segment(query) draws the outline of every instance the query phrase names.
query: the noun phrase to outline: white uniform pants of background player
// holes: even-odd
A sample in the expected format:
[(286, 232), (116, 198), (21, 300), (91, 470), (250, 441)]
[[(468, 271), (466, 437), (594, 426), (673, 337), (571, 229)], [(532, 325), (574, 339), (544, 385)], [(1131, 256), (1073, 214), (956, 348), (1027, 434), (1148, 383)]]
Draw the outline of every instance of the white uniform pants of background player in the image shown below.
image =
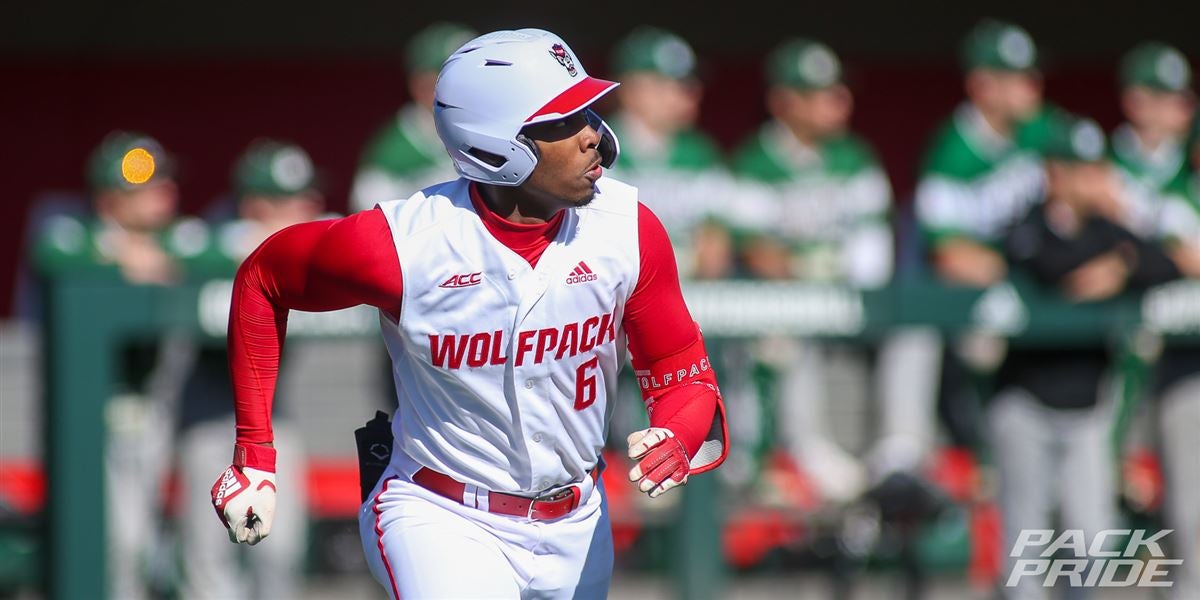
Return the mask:
[[(1086, 540), (1091, 541), (1098, 531), (1118, 527), (1115, 498), (1116, 488), (1110, 433), (1112, 425), (1111, 394), (1102, 393), (1096, 407), (1077, 410), (1061, 410), (1048, 407), (1022, 388), (1009, 387), (994, 398), (986, 414), (993, 457), (1000, 477), (999, 500), (1005, 531), (1004, 553), (1008, 561), (999, 583), (1004, 586), (1018, 559), (1038, 559), (1043, 548), (1029, 546), (1021, 556), (1009, 556), (1022, 529), (1083, 529)], [(1039, 578), (1022, 577), (1015, 588), (1002, 588), (1003, 597), (1013, 600), (1041, 600), (1051, 596)], [(1068, 598), (1087, 597), (1088, 588), (1071, 588)], [(1060, 515), (1057, 524), (1054, 518), (1056, 512)]]
[(1200, 598), (1200, 472), (1195, 463), (1200, 454), (1200, 375), (1194, 375), (1176, 383), (1165, 391), (1160, 402), (1161, 441), (1166, 480), (1166, 505), (1167, 527), (1176, 530), (1167, 538), (1174, 553), (1167, 558), (1183, 559), (1183, 564), (1174, 571), (1174, 584), (1169, 597), (1180, 600)]
[(184, 493), (179, 525), (183, 574), (181, 597), (185, 600), (239, 600), (300, 597), (301, 575), (307, 544), (305, 457), (299, 435), (285, 422), (276, 421), (274, 431), (277, 454), (277, 476), (283, 490), (277, 497), (274, 525), (268, 538), (253, 548), (230, 543), (227, 531), (216, 522), (210, 498), (211, 474), (227, 466), (231, 457), (230, 440), (234, 425), (232, 417), (194, 425), (183, 433), (179, 443), (179, 464)]
[(458, 504), (429, 491), (389, 467), (360, 511), (360, 532), (370, 571), (392, 598), (425, 599), (447, 598), (600, 599), (607, 595), (613, 564), (613, 544), (606, 499), (601, 485), (580, 484), (584, 499), (576, 510), (561, 519), (547, 522), (496, 514)]

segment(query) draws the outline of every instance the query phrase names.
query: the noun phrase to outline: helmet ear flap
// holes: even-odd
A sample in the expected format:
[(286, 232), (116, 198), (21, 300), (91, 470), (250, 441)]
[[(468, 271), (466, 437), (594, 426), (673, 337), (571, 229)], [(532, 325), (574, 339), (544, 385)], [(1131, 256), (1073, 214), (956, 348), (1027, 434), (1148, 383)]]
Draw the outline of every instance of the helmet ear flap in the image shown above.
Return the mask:
[(598, 126), (595, 126), (600, 138), (597, 148), (601, 156), (601, 166), (607, 169), (611, 169), (615, 164), (618, 158), (620, 151), (619, 141), (609, 126), (597, 115), (589, 109), (587, 109), (592, 117), (593, 115), (598, 122)]
[(535, 164), (540, 158), (540, 152), (535, 142), (523, 133), (518, 133), (516, 140), (528, 147), (532, 154)]

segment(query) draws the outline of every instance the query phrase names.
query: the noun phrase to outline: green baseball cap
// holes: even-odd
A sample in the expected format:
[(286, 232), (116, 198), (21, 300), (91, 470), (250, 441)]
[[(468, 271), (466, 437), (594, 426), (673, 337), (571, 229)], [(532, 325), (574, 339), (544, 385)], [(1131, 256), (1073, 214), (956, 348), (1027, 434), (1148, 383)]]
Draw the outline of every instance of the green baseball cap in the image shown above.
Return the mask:
[(1122, 87), (1145, 86), (1156, 90), (1168, 92), (1184, 92), (1190, 89), (1192, 81), (1191, 69), (1184, 55), (1175, 48), (1160, 42), (1145, 42), (1135, 47), (1125, 54), (1120, 64), (1119, 80)]
[(444, 22), (439, 22), (430, 25), (415, 34), (410, 40), (406, 49), (406, 67), (410, 73), (427, 72), (438, 73), (447, 58), (464, 44), (478, 36), (476, 32), (460, 24)]
[(174, 163), (158, 141), (144, 134), (125, 131), (115, 131), (108, 134), (93, 151), (89, 159), (87, 168), (88, 182), (93, 190), (132, 190), (141, 185), (172, 178)]
[(661, 29), (643, 26), (636, 29), (619, 41), (614, 50), (612, 62), (614, 72), (621, 74), (637, 72), (651, 72), (675, 79), (686, 79), (695, 76), (697, 67), (696, 55), (690, 45), (678, 35)]
[(841, 63), (836, 54), (826, 45), (820, 42), (803, 38), (795, 38), (781, 44), (768, 56), (766, 65), (768, 82), (773, 85), (782, 85), (805, 90), (826, 88), (842, 82), (843, 73)]
[(987, 19), (979, 23), (965, 38), (962, 49), (962, 60), (965, 70), (986, 69), (1005, 71), (1036, 71), (1038, 57), (1037, 48), (1028, 32), (1015, 24), (991, 19)]
[(233, 186), (238, 195), (288, 196), (311, 190), (316, 187), (316, 173), (309, 155), (297, 145), (273, 140), (266, 139), (253, 142), (239, 158), (234, 168), (233, 177)]
[(1106, 159), (1106, 145), (1104, 132), (1096, 122), (1089, 118), (1065, 114), (1062, 118), (1054, 120), (1051, 124), (1044, 148), (1044, 154), (1047, 159), (1074, 162), (1099, 162)]

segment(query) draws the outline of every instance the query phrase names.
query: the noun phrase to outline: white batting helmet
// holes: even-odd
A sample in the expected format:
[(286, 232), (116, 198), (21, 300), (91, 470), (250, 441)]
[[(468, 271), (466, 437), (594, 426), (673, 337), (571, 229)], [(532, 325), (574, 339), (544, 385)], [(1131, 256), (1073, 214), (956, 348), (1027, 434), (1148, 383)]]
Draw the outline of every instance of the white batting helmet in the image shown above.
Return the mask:
[(539, 29), (491, 32), (468, 42), (451, 55), (443, 65), (435, 89), (434, 117), (437, 131), (461, 176), (479, 182), (499, 185), (516, 186), (524, 182), (538, 162), (537, 146), (520, 132), (527, 125), (565, 118), (581, 110), (588, 110), (589, 123), (600, 135), (601, 165), (607, 168), (615, 163), (619, 150), (617, 139), (604, 122), (587, 107), (617, 86), (616, 82), (589, 77), (567, 44), (555, 34)]

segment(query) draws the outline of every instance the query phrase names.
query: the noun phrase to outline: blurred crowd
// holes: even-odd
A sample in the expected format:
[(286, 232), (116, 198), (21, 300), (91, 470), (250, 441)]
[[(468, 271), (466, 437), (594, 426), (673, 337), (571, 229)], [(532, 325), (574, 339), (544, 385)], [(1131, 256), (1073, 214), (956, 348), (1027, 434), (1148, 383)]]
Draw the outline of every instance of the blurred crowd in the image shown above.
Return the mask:
[[(728, 154), (696, 126), (704, 90), (699, 61), (689, 42), (666, 30), (640, 26), (615, 44), (608, 65), (620, 85), (609, 122), (621, 140), (621, 158), (608, 175), (635, 185), (669, 231), (683, 276), (694, 281), (731, 279), (814, 282), (868, 290), (904, 282), (987, 289), (1022, 276), (1074, 303), (1099, 302), (1181, 278), (1200, 278), (1200, 130), (1191, 65), (1168, 44), (1149, 41), (1130, 49), (1113, 69), (1125, 122), (1107, 134), (1087, 116), (1070, 114), (1044, 98), (1037, 42), (1017, 24), (986, 20), (965, 35), (961, 52), (964, 99), (928, 139), (915, 192), (911, 202), (899, 201), (870, 143), (849, 129), (856, 96), (835, 50), (815, 39), (793, 38), (774, 48), (763, 63), (768, 120)], [(982, 333), (947, 338), (930, 327), (900, 327), (867, 344), (771, 336), (713, 343), (735, 447), (722, 474), (738, 506), (769, 506), (800, 514), (838, 513), (839, 528), (863, 522), (862, 512), (933, 519), (952, 494), (936, 485), (928, 470), (947, 446), (963, 448), (980, 466), (965, 502), (995, 501), (1001, 514), (1003, 557), (1021, 529), (1076, 528), (1091, 532), (1122, 526), (1132, 514), (1151, 512), (1144, 494), (1122, 492), (1121, 458), (1133, 441), (1156, 452), (1165, 478), (1161, 522), (1174, 530), (1171, 549), (1192, 568), (1175, 574), (1177, 598), (1200, 598), (1200, 470), (1200, 348), (1168, 343), (1144, 359), (1152, 375), (1132, 394), (1121, 380), (1119, 349), (1072, 344), (1019, 346)], [(130, 348), (108, 447), (110, 513), (113, 598), (145, 598), (139, 553), (154, 521), (157, 480), (173, 462), (180, 471), (183, 598), (233, 598), (237, 590), (224, 574), (248, 558), (263, 597), (295, 597), (305, 544), (303, 497), (282, 494), (272, 541), (240, 560), (207, 506), (208, 477), (225, 466), (232, 427), (232, 397), (222, 350), (173, 347), (168, 338)], [(230, 277), (261, 241), (283, 227), (325, 216), (320, 172), (303, 148), (283, 140), (255, 140), (236, 162), (228, 195), (215, 202), (203, 219), (181, 215), (171, 153), (149, 135), (118, 130), (101, 141), (87, 166), (90, 195), (86, 207), (50, 211), (30, 254), (40, 277), (111, 276), (135, 284), (166, 285), (186, 279)], [(436, 76), (445, 57), (475, 34), (460, 25), (441, 23), (424, 29), (409, 42), (405, 70), (411, 99), (365, 145), (350, 194), (355, 212), (456, 176), (434, 127), (432, 109)], [(829, 366), (848, 359), (869, 374), (869, 442), (852, 448), (832, 434), (829, 416), (842, 400)], [(157, 380), (174, 368), (180, 407), (167, 416), (147, 406)], [(281, 480), (302, 481), (303, 444), (279, 442), (280, 457)], [(1133, 396), (1149, 399), (1136, 409), (1139, 432), (1113, 440), (1120, 407)], [(1013, 598), (1042, 598), (1046, 590), (1036, 586), (1003, 590)], [(615, 418), (635, 421), (637, 402)], [(153, 432), (177, 431), (170, 445)]]

